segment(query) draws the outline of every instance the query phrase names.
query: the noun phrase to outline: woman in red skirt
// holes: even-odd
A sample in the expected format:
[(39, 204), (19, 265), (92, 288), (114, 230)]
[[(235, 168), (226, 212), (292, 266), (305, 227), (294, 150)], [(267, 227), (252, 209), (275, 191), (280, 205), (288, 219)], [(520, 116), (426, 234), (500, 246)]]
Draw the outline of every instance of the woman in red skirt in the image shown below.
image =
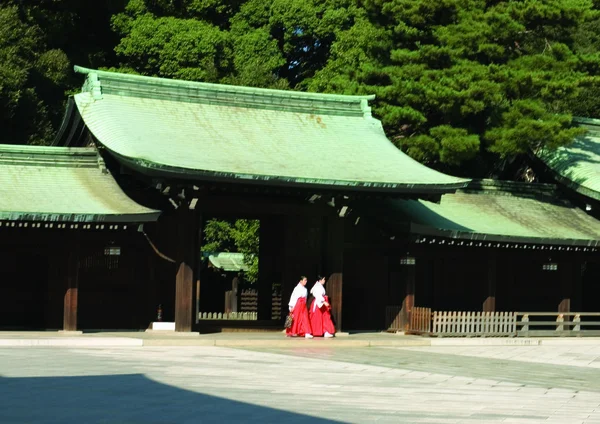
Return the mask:
[(292, 326), (286, 329), (286, 336), (303, 336), (306, 338), (313, 338), (309, 319), (308, 315), (306, 302), (307, 296), (307, 288), (306, 290), (307, 278), (302, 276), (298, 284), (293, 291), (288, 306), (293, 317)]
[(326, 278), (319, 276), (318, 280), (312, 288), (310, 293), (315, 297), (310, 307), (309, 315), (310, 321), (314, 336), (323, 336), (327, 338), (333, 337), (335, 333), (335, 329), (331, 317), (329, 300), (324, 288)]

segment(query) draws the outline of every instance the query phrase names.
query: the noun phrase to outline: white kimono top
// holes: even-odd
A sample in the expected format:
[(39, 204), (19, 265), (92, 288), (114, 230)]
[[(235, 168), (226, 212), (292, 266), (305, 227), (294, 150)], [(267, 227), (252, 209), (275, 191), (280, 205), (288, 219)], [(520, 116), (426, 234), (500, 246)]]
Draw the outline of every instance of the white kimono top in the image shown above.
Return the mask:
[(291, 295), (291, 297), (288, 306), (289, 306), (289, 310), (292, 311), (296, 305), (297, 302), (299, 298), (306, 298), (308, 293), (306, 287), (299, 283), (298, 283), (296, 287), (294, 289)]
[(314, 296), (315, 300), (315, 305), (313, 309), (322, 307), (325, 301), (324, 297), (326, 293), (324, 287), (320, 282), (316, 282), (312, 288), (311, 289), (311, 294)]

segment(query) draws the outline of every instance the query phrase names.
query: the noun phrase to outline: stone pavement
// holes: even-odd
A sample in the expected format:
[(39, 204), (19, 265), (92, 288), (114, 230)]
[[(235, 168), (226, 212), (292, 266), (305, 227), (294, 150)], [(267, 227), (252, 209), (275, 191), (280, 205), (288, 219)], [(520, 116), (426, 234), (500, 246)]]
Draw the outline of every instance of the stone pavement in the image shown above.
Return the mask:
[(549, 345), (513, 346), (411, 346), (354, 348), (299, 341), (294, 346), (278, 347), (231, 348), (211, 346), (142, 346), (67, 348), (0, 347), (0, 423), (107, 423), (318, 422), (461, 423), (600, 423), (600, 344), (591, 340), (547, 340)]

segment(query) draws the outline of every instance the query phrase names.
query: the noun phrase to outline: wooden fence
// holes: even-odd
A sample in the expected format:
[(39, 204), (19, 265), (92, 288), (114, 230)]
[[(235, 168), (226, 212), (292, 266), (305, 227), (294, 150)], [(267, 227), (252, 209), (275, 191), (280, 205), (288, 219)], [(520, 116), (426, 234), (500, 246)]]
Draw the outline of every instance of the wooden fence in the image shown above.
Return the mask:
[(258, 309), (258, 291), (254, 289), (247, 289), (241, 291), (240, 308), (240, 312), (245, 312), (256, 313)]
[[(432, 311), (428, 308), (414, 307), (410, 315), (410, 324), (406, 333), (443, 337), (443, 336), (511, 336), (527, 337), (544, 336), (600, 336), (600, 313), (584, 312), (471, 312), (449, 311)], [(405, 331), (402, 327), (404, 322), (399, 307), (387, 307), (386, 312), (390, 323), (388, 331)]]
[(280, 320), (282, 316), (281, 314), (282, 302), (282, 298), (281, 294), (275, 291), (272, 294), (271, 320)]
[(433, 311), (429, 308), (413, 307), (410, 313), (404, 312), (400, 306), (387, 306), (386, 311), (386, 322), (388, 331), (404, 331), (409, 334), (427, 335), (440, 337), (447, 336), (516, 336), (516, 314), (512, 312), (472, 312), (450, 311)]
[(402, 306), (391, 305), (386, 307), (385, 315), (385, 324), (388, 331), (395, 331), (393, 332), (401, 331), (405, 331), (404, 324), (405, 326), (405, 320), (402, 314)]
[(431, 326), (432, 322), (432, 313), (431, 308), (414, 307), (411, 314), (410, 324), (409, 329), (409, 333), (416, 334), (430, 334), (432, 330)]
[(432, 327), (431, 334), (438, 336), (516, 336), (516, 316), (514, 312), (465, 312), (443, 311), (443, 312), (432, 312)]
[(240, 312), (220, 313), (214, 312), (200, 312), (198, 316), (199, 320), (246, 320), (257, 321), (257, 312)]

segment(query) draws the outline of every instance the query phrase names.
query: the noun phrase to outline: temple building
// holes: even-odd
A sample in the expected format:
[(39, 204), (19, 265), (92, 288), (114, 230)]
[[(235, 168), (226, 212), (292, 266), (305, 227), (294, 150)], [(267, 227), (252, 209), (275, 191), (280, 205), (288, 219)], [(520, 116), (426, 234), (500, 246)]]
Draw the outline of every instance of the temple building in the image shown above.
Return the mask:
[[(565, 193), (565, 174), (556, 185), (467, 180), (442, 174), (409, 158), (386, 138), (381, 123), (373, 117), (368, 103), (375, 97), (305, 93), (152, 78), (75, 67), (85, 80), (81, 92), (69, 99), (66, 114), (54, 147), (0, 145), (0, 283), (8, 301), (0, 310), (0, 328), (61, 329), (145, 329), (160, 316), (183, 332), (236, 324), (232, 317), (252, 317), (252, 326), (282, 326), (287, 299), (300, 276), (325, 274), (337, 329), (385, 329), (385, 307), (400, 304), (405, 322), (415, 305), (450, 310), (600, 310), (595, 282), (598, 272), (597, 248), (600, 241), (600, 221), (585, 211), (587, 203)], [(259, 281), (244, 289), (218, 288), (215, 269), (244, 271), (238, 256), (211, 257), (201, 250), (204, 224), (211, 218), (260, 220)], [(539, 158), (542, 167), (551, 173), (552, 165)]]

